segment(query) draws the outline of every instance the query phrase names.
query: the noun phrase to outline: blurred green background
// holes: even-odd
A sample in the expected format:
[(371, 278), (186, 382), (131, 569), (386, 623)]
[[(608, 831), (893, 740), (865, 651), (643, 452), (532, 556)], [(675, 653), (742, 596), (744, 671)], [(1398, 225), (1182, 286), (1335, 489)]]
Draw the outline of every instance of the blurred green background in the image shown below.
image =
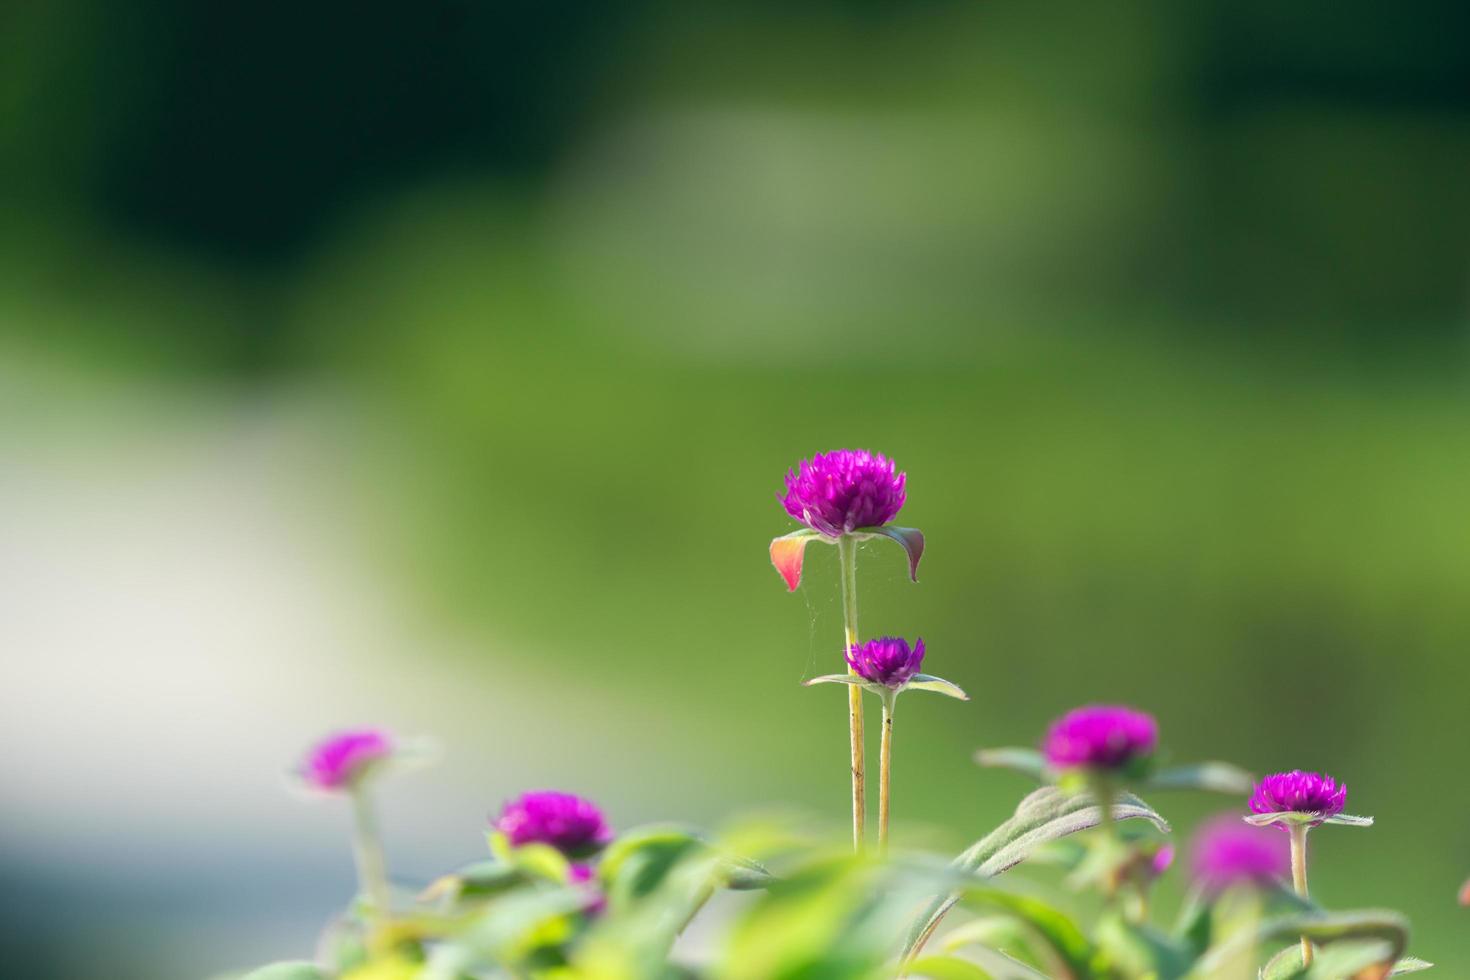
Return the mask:
[[(768, 539), (793, 527), (774, 499), (787, 466), (828, 447), (873, 447), (909, 472), (904, 522), (926, 530), (930, 546), (916, 587), (891, 543), (868, 544), (859, 567), (863, 630), (923, 635), (931, 668), (972, 692), (970, 705), (913, 698), (898, 720), (894, 811), (911, 841), (956, 849), (1007, 814), (1026, 786), (968, 762), (976, 745), (1034, 743), (1051, 717), (1085, 700), (1126, 700), (1158, 714), (1173, 757), (1329, 770), (1379, 827), (1316, 837), (1315, 891), (1329, 906), (1399, 906), (1415, 920), (1415, 951), (1458, 976), (1470, 961), (1455, 887), (1470, 871), (1469, 795), (1458, 770), (1470, 649), (1470, 322), (1470, 6), (1137, 0), (1103, 4), (851, 1), (237, 5), (98, 1), (0, 8), (0, 735), (0, 954), (17, 977), (184, 978), (310, 950), (317, 929), (351, 892), (343, 813), (289, 798), (279, 777), (309, 740), (335, 725), (376, 722), (444, 738), (445, 764), (384, 791), (394, 868), (409, 883), (479, 853), (485, 814), (525, 787), (566, 787), (604, 800), (619, 826), (665, 817), (705, 823), (786, 800), (844, 824), (844, 698), (797, 683), (840, 662), (835, 555), (814, 548), (802, 591), (789, 597), (765, 558)], [(1183, 830), (1227, 800), (1157, 799)]]

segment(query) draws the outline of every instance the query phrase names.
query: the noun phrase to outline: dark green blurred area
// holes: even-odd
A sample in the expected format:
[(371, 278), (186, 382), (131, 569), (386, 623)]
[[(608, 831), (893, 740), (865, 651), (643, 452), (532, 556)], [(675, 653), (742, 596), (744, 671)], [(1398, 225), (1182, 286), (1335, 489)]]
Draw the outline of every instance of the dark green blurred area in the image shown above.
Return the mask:
[[(841, 697), (796, 683), (835, 664), (839, 624), (833, 555), (814, 548), (802, 593), (790, 598), (765, 560), (766, 541), (792, 527), (774, 500), (784, 469), (814, 451), (852, 445), (886, 451), (910, 474), (905, 520), (930, 536), (919, 587), (907, 585), (897, 548), (869, 544), (859, 566), (863, 630), (924, 635), (934, 669), (972, 692), (972, 705), (907, 704), (898, 738), (897, 812), (958, 845), (1008, 812), (1025, 787), (967, 763), (974, 746), (1035, 741), (1048, 719), (1083, 700), (1121, 699), (1156, 711), (1178, 760), (1222, 756), (1256, 769), (1319, 767), (1343, 778), (1377, 830), (1321, 834), (1316, 889), (1326, 904), (1401, 907), (1419, 928), (1414, 950), (1456, 974), (1468, 957), (1454, 889), (1470, 871), (1469, 797), (1446, 752), (1462, 741), (1470, 626), (1470, 442), (1465, 385), (1470, 259), (1470, 6), (1450, 3), (923, 3), (226, 5), (141, 0), (133, 4), (11, 4), (0, 16), (0, 352), (10, 377), (68, 378), (79, 401), (120, 383), (187, 397), (306, 389), (343, 400), (353, 421), (342, 508), (426, 618), (508, 637), (597, 677), (661, 738), (655, 757), (687, 766), (705, 797), (680, 812), (705, 817), (786, 799), (840, 816), (845, 790)], [(617, 758), (609, 774), (674, 805), (680, 776)], [(1185, 825), (1206, 801), (1157, 802)]]

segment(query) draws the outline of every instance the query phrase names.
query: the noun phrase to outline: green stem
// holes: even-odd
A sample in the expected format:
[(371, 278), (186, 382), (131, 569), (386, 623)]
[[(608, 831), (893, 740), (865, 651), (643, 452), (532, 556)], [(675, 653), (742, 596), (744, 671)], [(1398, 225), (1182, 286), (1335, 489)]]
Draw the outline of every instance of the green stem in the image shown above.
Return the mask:
[[(861, 851), (865, 840), (865, 756), (862, 688), (856, 685), (849, 685), (849, 718), (852, 789), (852, 816), (854, 848)], [(837, 539), (841, 572), (841, 589), (844, 619), (844, 663), (847, 651), (858, 644), (856, 574), (857, 541), (844, 534)], [(856, 672), (849, 666), (849, 675), (856, 676)]]
[[(1306, 857), (1306, 844), (1309, 825), (1294, 823), (1289, 825), (1293, 887), (1297, 894), (1304, 899), (1308, 898), (1308, 891)], [(1304, 935), (1301, 939), (1302, 962), (1304, 966), (1310, 966), (1313, 959), (1313, 948), (1310, 940)]]
[(893, 717), (895, 697), (891, 692), (883, 699), (880, 759), (879, 819), (878, 839), (880, 852), (886, 855), (889, 835), (890, 795)]
[(352, 800), (354, 823), (353, 846), (360, 892), (368, 898), (375, 916), (385, 921), (388, 916), (390, 897), (385, 858), (372, 801), (363, 786), (354, 786), (350, 794)]

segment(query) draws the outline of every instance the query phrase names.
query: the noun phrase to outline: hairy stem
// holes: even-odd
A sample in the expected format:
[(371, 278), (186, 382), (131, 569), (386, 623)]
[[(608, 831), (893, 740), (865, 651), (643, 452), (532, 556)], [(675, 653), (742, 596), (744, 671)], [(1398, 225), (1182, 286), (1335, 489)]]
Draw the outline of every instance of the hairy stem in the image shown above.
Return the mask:
[(364, 787), (356, 786), (351, 790), (354, 824), (353, 849), (361, 893), (367, 897), (372, 907), (374, 916), (384, 921), (389, 915), (389, 890), (384, 853), (371, 800)]
[[(852, 788), (852, 814), (854, 849), (861, 850), (865, 840), (865, 756), (862, 688), (849, 684), (849, 718)], [(857, 542), (844, 534), (837, 541), (841, 574), (841, 588), (844, 619), (844, 662), (847, 651), (858, 644), (856, 576)], [(849, 666), (849, 675), (856, 676), (856, 672)]]
[(889, 835), (890, 793), (891, 773), (893, 713), (895, 698), (890, 694), (883, 702), (880, 760), (879, 818), (878, 839), (880, 852), (886, 854)]
[[(1306, 843), (1309, 826), (1305, 824), (1289, 824), (1291, 855), (1291, 864), (1293, 884), (1296, 893), (1304, 899), (1308, 897), (1306, 858)], [(1302, 960), (1304, 967), (1312, 964), (1313, 952), (1311, 941), (1304, 935), (1301, 939)]]

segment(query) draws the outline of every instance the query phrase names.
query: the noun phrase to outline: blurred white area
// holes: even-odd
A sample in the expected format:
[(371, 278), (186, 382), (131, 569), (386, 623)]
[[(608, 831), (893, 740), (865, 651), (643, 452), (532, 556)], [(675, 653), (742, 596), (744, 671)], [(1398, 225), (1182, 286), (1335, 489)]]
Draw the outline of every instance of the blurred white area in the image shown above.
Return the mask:
[[(663, 793), (633, 797), (618, 772), (644, 771), (678, 720), (628, 712), (593, 679), (549, 676), (535, 650), (460, 649), (413, 618), (402, 587), (382, 579), (352, 532), (368, 509), (350, 496), (353, 450), (332, 405), (291, 393), (235, 402), (182, 390), (140, 398), (116, 388), (80, 400), (58, 387), (0, 377), (0, 739), (4, 818), (0, 826), (0, 878), (60, 892), (52, 903), (117, 927), (120, 943), (178, 944), (179, 977), (281, 956), (309, 954), (315, 928), (352, 895), (345, 808), (289, 792), (284, 774), (309, 742), (339, 725), (382, 724), (404, 734), (433, 734), (447, 747), (441, 766), (391, 780), (380, 793), (394, 871), (409, 883), (482, 855), (486, 815), (515, 791), (551, 784), (600, 796), (623, 825), (651, 816)], [(102, 950), (78, 950), (77, 976), (107, 961)], [(170, 924), (168, 935), (137, 934), (126, 919), (136, 911), (142, 930)], [(556, 716), (541, 710), (547, 690), (555, 691)], [(584, 751), (594, 730), (598, 753)]]

